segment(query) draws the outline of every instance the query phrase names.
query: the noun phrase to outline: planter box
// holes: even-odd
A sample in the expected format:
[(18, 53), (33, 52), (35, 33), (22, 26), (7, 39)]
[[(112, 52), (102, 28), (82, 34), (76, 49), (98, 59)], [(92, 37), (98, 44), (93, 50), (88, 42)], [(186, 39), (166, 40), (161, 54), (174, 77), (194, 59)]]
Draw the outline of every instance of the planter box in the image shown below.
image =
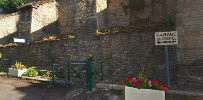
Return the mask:
[(166, 92), (157, 90), (145, 89), (139, 89), (125, 86), (125, 100), (165, 100), (165, 93)]
[(25, 72), (27, 71), (27, 69), (23, 69), (21, 70), (17, 69), (9, 68), (8, 75), (15, 76), (19, 77), (20, 76)]

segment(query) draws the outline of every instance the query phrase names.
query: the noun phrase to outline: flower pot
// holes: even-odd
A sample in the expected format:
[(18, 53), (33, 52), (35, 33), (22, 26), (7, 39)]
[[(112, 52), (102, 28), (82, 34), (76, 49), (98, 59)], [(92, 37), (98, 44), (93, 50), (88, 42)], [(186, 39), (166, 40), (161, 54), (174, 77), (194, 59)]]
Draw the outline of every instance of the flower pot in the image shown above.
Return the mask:
[(20, 77), (23, 73), (27, 71), (27, 69), (21, 69), (23, 70), (17, 69), (9, 68), (8, 75)]
[(166, 92), (157, 90), (145, 89), (139, 89), (131, 87), (125, 86), (125, 100), (165, 100), (165, 93)]

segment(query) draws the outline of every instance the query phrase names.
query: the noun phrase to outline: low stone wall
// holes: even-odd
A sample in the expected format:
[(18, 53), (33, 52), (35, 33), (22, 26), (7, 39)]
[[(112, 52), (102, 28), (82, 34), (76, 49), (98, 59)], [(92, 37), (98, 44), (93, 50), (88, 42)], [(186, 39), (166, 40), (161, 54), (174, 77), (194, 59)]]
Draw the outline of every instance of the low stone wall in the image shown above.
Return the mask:
[[(60, 65), (66, 67), (66, 63), (70, 58), (71, 54), (75, 60), (86, 60), (89, 54), (93, 54), (94, 58), (103, 60), (104, 75), (104, 79), (108, 82), (114, 82), (112, 83), (120, 82), (125, 77), (132, 75), (137, 75), (140, 68), (145, 68), (146, 73), (150, 73), (149, 77), (153, 78), (157, 78), (162, 81), (166, 82), (166, 72), (164, 50), (164, 46), (154, 46), (154, 32), (150, 31), (136, 31), (132, 33), (119, 33), (104, 35), (100, 35), (87, 40), (80, 39), (80, 42), (77, 38), (75, 39), (70, 39), (57, 41), (43, 42), (35, 44), (22, 44), (16, 47), (0, 48), (0, 50), (3, 54), (4, 57), (8, 57), (12, 59), (12, 65), (16, 61), (20, 61), (25, 64), (29, 66), (37, 66), (38, 69), (51, 69), (52, 62), (62, 64)], [(174, 55), (175, 57), (175, 46), (169, 46), (170, 64), (171, 70), (171, 79), (174, 80), (175, 76), (175, 68), (176, 70)], [(4, 67), (6, 69), (2, 62), (0, 68)]]

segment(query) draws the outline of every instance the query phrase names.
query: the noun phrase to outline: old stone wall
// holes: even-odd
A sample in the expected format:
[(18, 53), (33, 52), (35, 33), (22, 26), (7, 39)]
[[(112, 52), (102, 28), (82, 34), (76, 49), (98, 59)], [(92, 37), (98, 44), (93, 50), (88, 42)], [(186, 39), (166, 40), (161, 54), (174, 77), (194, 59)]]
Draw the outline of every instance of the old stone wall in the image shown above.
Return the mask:
[[(163, 27), (164, 25), (167, 26), (174, 27), (176, 10), (176, 1), (174, 0), (142, 0), (140, 1), (144, 1), (144, 8), (140, 9), (141, 10), (136, 11), (132, 8), (125, 8), (129, 6), (129, 5), (133, 6), (133, 7), (139, 4), (140, 3), (132, 3), (135, 5), (131, 5), (131, 4), (130, 0), (85, 0), (87, 1), (81, 0), (82, 1), (76, 0), (77, 1), (71, 0), (60, 0), (59, 2), (58, 0), (59, 8), (59, 33), (64, 34), (71, 34), (75, 33), (74, 28), (77, 32), (77, 25), (86, 23), (86, 21), (85, 20), (81, 20), (81, 17), (85, 17), (89, 20), (88, 21), (92, 19), (98, 21), (96, 22), (97, 26), (97, 30), (103, 30), (109, 27), (129, 26), (142, 26), (143, 24), (148, 25), (154, 25), (154, 28), (157, 24)], [(82, 10), (86, 10), (83, 12), (87, 14), (84, 14), (78, 13), (78, 11), (81, 12)], [(88, 12), (87, 8), (88, 9), (90, 9), (95, 10), (92, 12)], [(87, 15), (93, 16), (89, 19)], [(140, 0), (136, 0), (134, 1), (139, 1)], [(90, 14), (94, 12), (94, 14)], [(77, 21), (80, 20), (80, 22)], [(80, 2), (82, 3), (77, 3)]]
[(31, 32), (33, 40), (47, 36), (49, 36), (51, 34), (58, 34), (58, 12), (57, 3), (53, 1), (50, 1), (50, 2), (42, 4), (38, 6), (33, 8), (32, 10), (31, 27)]
[(177, 77), (181, 86), (183, 87), (187, 86), (188, 87), (192, 87), (203, 88), (203, 40), (203, 14), (202, 7), (203, 1), (201, 0), (177, 0), (177, 2), (176, 29), (179, 34), (179, 43), (177, 47), (177, 58), (178, 64)]
[[(70, 59), (70, 55), (74, 55), (75, 60), (85, 60), (91, 52), (95, 58), (100, 58), (104, 60), (104, 79), (108, 82), (113, 83), (120, 82), (123, 77), (138, 74), (140, 68), (145, 68), (145, 71), (151, 73), (148, 77), (157, 78), (166, 83), (166, 71), (164, 51), (164, 46), (154, 46), (154, 32), (163, 31), (158, 29), (148, 31), (147, 26), (144, 30), (146, 31), (129, 28), (128, 32), (119, 31), (107, 34), (100, 35), (96, 35), (96, 31), (107, 27), (128, 26), (137, 26), (154, 24), (155, 26), (159, 23), (159, 27), (165, 26), (174, 28), (174, 21), (176, 18), (176, 29), (179, 35), (179, 44), (177, 46), (169, 46), (171, 82), (173, 86), (178, 84), (180, 88), (186, 89), (184, 88), (202, 89), (203, 80), (202, 79), (203, 62), (202, 37), (202, 12), (201, 8), (202, 0), (139, 0), (141, 6), (137, 5), (138, 0), (134, 3), (130, 3), (129, 0), (63, 0), (59, 0), (56, 7), (56, 1), (33, 9), (32, 14), (32, 22), (33, 24), (31, 28), (32, 38), (37, 38), (45, 36), (49, 33), (72, 34), (76, 36), (76, 39), (69, 39), (57, 41), (44, 42), (33, 44), (22, 44), (16, 47), (1, 48), (0, 51), (4, 53), (4, 57), (10, 57), (13, 64), (17, 60), (29, 65), (30, 66), (36, 66), (40, 69), (51, 69), (51, 62), (60, 63), (65, 66), (66, 61)], [(0, 68), (5, 70), (7, 70), (3, 62)], [(134, 4), (130, 7), (136, 5), (137, 8), (129, 8), (129, 4)], [(57, 17), (59, 22), (57, 27)], [(57, 6), (59, 10), (57, 15)], [(170, 31), (166, 29), (165, 31)], [(177, 11), (177, 15), (175, 15)]]
[(98, 25), (97, 30), (105, 29), (107, 26), (108, 17), (107, 14), (108, 16), (107, 11), (107, 0), (96, 0), (96, 6), (97, 20), (98, 20), (97, 25), (97, 27)]
[(10, 14), (6, 14), (0, 15), (0, 44), (8, 43), (13, 41), (13, 36), (10, 36), (13, 34), (17, 32), (17, 27), (19, 19), (19, 14), (17, 13), (14, 13)]
[(75, 10), (75, 0), (60, 0), (58, 1), (57, 1), (59, 6), (58, 7), (58, 17), (59, 24), (58, 26), (60, 35), (61, 34), (71, 34), (73, 35), (75, 33), (74, 28)]
[(32, 18), (31, 20), (32, 16), (32, 6), (30, 6), (20, 9), (19, 13), (20, 15), (19, 24), (17, 25), (18, 29), (18, 37), (21, 38), (25, 38), (25, 36), (31, 33), (31, 26), (32, 22), (31, 24)]
[[(75, 60), (86, 60), (89, 54), (93, 54), (94, 59), (102, 59), (103, 61), (104, 74), (104, 78), (106, 82), (116, 83), (117, 82), (121, 82), (122, 78), (126, 77), (130, 75), (137, 75), (140, 68), (145, 68), (146, 73), (150, 73), (149, 78), (157, 78), (162, 81), (166, 83), (166, 72), (164, 50), (164, 46), (154, 46), (154, 32), (150, 31), (135, 31), (131, 33), (120, 33), (105, 35), (100, 35), (96, 37), (86, 40), (81, 39), (81, 42), (76, 39), (71, 39), (56, 41), (36, 43), (37, 44), (22, 44), (16, 47), (0, 48), (0, 50), (5, 58), (12, 58), (12, 65), (16, 60), (28, 65), (29, 66), (37, 66), (38, 69), (47, 69), (51, 70), (51, 63), (53, 62), (61, 64), (65, 67), (67, 62), (70, 58), (70, 54), (74, 56)], [(175, 53), (175, 46), (170, 46), (169, 48), (170, 62), (172, 74), (171, 79), (174, 80), (175, 78), (175, 61), (174, 57)], [(0, 68), (6, 68), (6, 62), (1, 62)]]
[(139, 26), (143, 24), (162, 24), (166, 22), (166, 19), (164, 18), (168, 18), (171, 17), (171, 21), (174, 22), (175, 22), (175, 18), (176, 2), (175, 0), (108, 0), (108, 25), (109, 27), (126, 26), (132, 25), (135, 26)]

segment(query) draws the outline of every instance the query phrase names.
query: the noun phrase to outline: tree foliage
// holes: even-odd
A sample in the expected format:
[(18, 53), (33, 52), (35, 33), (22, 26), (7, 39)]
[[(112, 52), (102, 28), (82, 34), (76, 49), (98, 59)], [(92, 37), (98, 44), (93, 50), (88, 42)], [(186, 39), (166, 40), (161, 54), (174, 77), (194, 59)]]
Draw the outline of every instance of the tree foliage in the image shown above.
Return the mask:
[(24, 3), (28, 1), (29, 0), (0, 0), (0, 6), (3, 10), (3, 13), (12, 13), (17, 12), (18, 8), (19, 7)]

